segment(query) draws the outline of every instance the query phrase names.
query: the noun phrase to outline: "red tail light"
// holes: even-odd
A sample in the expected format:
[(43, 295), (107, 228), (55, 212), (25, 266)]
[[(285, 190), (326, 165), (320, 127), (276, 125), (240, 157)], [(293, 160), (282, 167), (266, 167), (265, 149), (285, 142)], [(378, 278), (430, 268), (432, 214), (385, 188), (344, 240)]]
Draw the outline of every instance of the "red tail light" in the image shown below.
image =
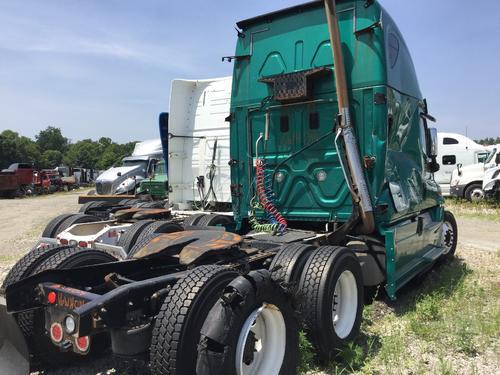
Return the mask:
[(82, 352), (86, 352), (89, 350), (90, 344), (90, 340), (89, 336), (83, 336), (85, 337), (80, 337), (76, 339), (75, 344), (78, 350)]
[(49, 292), (47, 296), (47, 299), (50, 304), (55, 304), (56, 300), (56, 293), (54, 292)]
[(60, 237), (59, 241), (61, 245), (68, 245), (69, 241), (67, 239), (61, 238)]
[(88, 243), (85, 241), (80, 241), (78, 244), (79, 247), (84, 247), (84, 248), (88, 246)]
[(62, 341), (63, 337), (63, 330), (61, 324), (57, 323), (53, 323), (51, 326), (50, 331), (50, 336), (52, 340), (56, 343), (60, 343)]

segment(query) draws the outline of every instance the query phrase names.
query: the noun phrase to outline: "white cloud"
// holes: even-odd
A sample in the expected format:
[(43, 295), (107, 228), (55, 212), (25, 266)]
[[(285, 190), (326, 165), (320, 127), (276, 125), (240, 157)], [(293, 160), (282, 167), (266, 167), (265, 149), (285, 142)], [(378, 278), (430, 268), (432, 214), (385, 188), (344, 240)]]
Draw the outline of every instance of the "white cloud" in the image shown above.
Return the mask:
[(189, 54), (181, 50), (181, 46), (173, 46), (152, 44), (136, 41), (125, 35), (116, 36), (106, 32), (89, 36), (90, 30), (67, 29), (47, 24), (40, 24), (33, 20), (22, 19), (15, 17), (9, 17), (0, 14), (0, 49), (22, 53), (35, 53), (48, 55), (52, 54), (79, 55), (86, 55), (98, 58), (111, 58), (153, 65), (166, 69), (178, 71), (185, 73), (195, 71), (196, 67), (192, 63)]

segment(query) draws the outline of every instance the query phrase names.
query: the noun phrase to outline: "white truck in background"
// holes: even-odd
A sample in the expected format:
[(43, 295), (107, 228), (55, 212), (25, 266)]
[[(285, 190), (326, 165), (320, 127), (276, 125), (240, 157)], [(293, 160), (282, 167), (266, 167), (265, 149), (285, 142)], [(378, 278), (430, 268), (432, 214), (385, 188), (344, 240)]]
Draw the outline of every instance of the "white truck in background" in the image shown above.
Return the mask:
[(460, 165), (453, 171), (450, 189), (450, 195), (459, 198), (464, 198), (468, 200), (482, 200), (485, 196), (485, 192), (483, 188), (483, 182), (486, 172), (497, 167), (500, 163), (500, 144), (493, 146), (485, 161), (471, 165), (465, 166)]
[(496, 162), (497, 166), (486, 171), (483, 181), (483, 189), (486, 198), (491, 199), (495, 199), (500, 200), (500, 153), (497, 153), (496, 158)]
[(440, 170), (434, 174), (435, 181), (440, 185), (443, 196), (450, 196), (450, 186), (452, 179), (452, 175), (459, 165), (462, 167), (484, 162), (490, 154), (491, 148), (480, 145), (467, 137), (456, 133), (438, 133), (438, 155), (436, 160), (440, 165)]
[(96, 193), (100, 195), (121, 194), (133, 194), (136, 188), (144, 178), (149, 177), (153, 172), (157, 161), (161, 159), (163, 155), (162, 145), (160, 139), (155, 139), (137, 143), (131, 156), (123, 158), (121, 166), (110, 168), (99, 175), (96, 180)]
[(185, 80), (177, 79), (172, 82), (170, 101), (169, 133), (168, 152), (169, 156), (168, 177), (170, 189), (169, 199), (175, 210), (185, 210), (211, 208), (229, 205), (231, 201), (229, 154), (229, 123), (225, 120), (229, 116), (232, 81), (232, 76), (212, 79), (200, 80)]

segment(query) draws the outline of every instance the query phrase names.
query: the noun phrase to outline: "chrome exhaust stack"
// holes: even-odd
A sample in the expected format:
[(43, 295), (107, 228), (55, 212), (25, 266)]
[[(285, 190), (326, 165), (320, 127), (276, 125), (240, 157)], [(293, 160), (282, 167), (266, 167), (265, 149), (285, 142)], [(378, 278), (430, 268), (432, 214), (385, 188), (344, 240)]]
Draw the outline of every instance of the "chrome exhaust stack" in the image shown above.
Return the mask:
[[(373, 210), (371, 199), (364, 173), (358, 146), (351, 118), (349, 106), (349, 100), (345, 70), (345, 66), (340, 39), (340, 35), (334, 0), (324, 0), (326, 14), (332, 49), (335, 73), (336, 88), (338, 101), (341, 134), (344, 141), (345, 151), (348, 165), (343, 167), (352, 196), (355, 210), (358, 207), (362, 223), (358, 230), (361, 234), (371, 234), (375, 229)], [(343, 158), (340, 154), (338, 158)]]

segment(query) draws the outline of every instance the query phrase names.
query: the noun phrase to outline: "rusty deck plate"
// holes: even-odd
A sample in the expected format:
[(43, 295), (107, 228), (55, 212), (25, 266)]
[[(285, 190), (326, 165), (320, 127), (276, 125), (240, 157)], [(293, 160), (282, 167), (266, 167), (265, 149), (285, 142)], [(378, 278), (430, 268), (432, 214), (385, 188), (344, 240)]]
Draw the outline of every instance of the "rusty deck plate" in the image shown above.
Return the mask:
[(234, 247), (242, 242), (242, 237), (233, 233), (223, 231), (201, 230), (196, 230), (192, 231), (184, 231), (161, 235), (155, 238), (135, 254), (133, 258), (140, 258), (156, 254), (163, 253), (166, 255), (174, 255), (179, 254), (179, 259), (181, 264), (190, 264), (207, 254), (214, 254), (228, 250)]
[(114, 215), (116, 219), (120, 220), (139, 219), (154, 219), (167, 218), (171, 216), (170, 210), (166, 209), (156, 209), (146, 208), (135, 207), (116, 211)]

